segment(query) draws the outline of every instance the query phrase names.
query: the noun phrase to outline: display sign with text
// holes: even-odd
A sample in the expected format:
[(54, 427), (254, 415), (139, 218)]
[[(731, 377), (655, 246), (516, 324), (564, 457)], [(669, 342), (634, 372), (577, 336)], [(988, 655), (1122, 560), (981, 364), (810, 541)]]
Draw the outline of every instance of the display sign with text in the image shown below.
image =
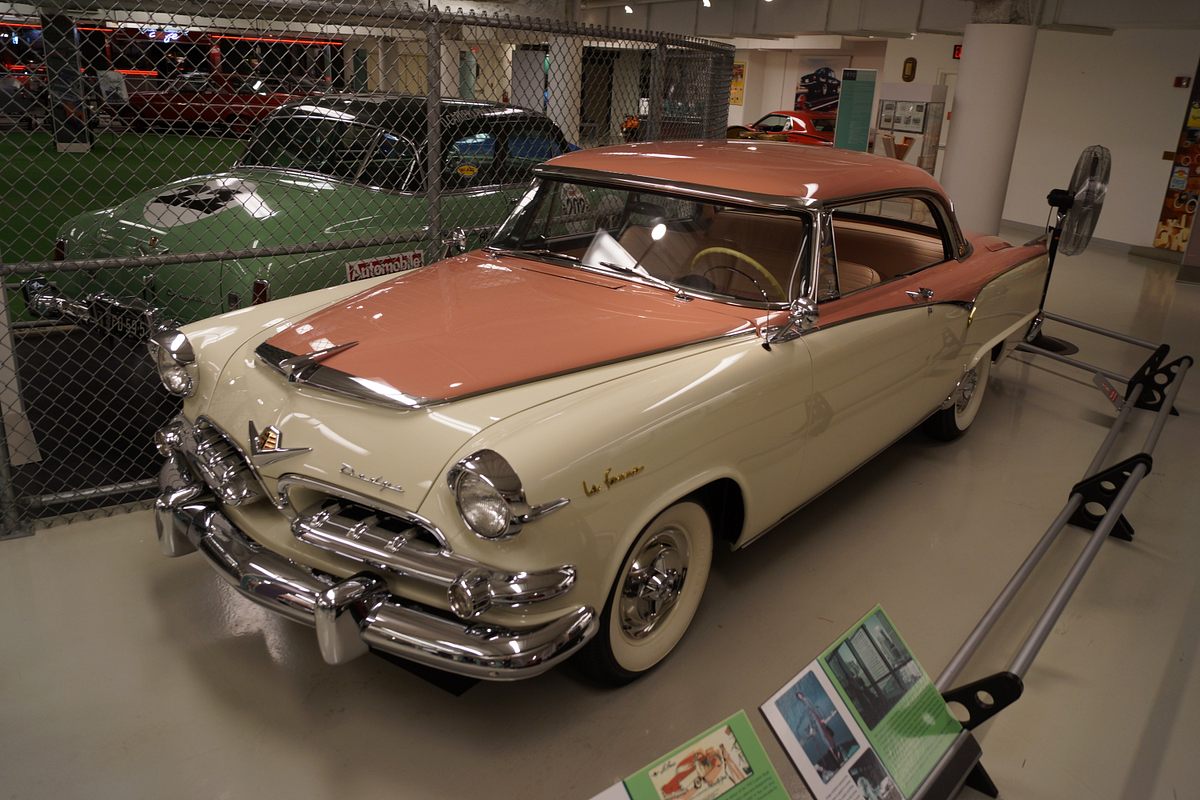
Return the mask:
[(913, 795), (953, 743), (961, 728), (931, 681), (881, 608), (876, 607), (760, 708), (816, 800), (905, 800)]
[(838, 104), (834, 143), (835, 147), (867, 152), (871, 122), (871, 116), (876, 84), (876, 71), (867, 69), (846, 69), (842, 71), (840, 100)]

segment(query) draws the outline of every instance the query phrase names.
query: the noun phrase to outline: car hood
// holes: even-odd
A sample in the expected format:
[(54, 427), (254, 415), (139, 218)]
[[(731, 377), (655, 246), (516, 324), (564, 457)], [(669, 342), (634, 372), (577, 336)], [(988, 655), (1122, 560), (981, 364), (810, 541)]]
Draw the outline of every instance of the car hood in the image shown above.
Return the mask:
[[(476, 252), (404, 274), (296, 320), (259, 346), (257, 352), (265, 360), (303, 382), (392, 406), (415, 407), (448, 401), (752, 330), (762, 312), (701, 299), (682, 301), (663, 289), (586, 270)], [(353, 343), (350, 347), (306, 364), (280, 364), (287, 359)]]
[[(277, 246), (302, 242), (352, 238), (368, 231), (383, 213), (390, 212), (389, 225), (393, 230), (410, 220), (398, 213), (393, 195), (317, 175), (246, 168), (239, 168), (225, 173), (183, 179), (138, 194), (101, 216), (87, 215), (72, 227), (76, 254), (96, 257)], [(413, 222), (419, 224), (420, 210), (414, 208)]]

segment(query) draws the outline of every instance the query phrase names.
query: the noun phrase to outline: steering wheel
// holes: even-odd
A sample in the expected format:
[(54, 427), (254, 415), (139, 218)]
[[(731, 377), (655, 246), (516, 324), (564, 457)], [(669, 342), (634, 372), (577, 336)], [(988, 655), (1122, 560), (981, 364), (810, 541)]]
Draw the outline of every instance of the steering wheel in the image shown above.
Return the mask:
[[(778, 282), (773, 274), (758, 261), (746, 254), (731, 248), (720, 246), (713, 246), (701, 250), (693, 256), (689, 266), (690, 271), (701, 258), (707, 255), (718, 254), (730, 255), (756, 269), (766, 280), (769, 286), (777, 292), (778, 296), (786, 300), (787, 294)], [(746, 275), (765, 296), (767, 294), (753, 277)], [(722, 267), (744, 275), (741, 271), (728, 267)]]

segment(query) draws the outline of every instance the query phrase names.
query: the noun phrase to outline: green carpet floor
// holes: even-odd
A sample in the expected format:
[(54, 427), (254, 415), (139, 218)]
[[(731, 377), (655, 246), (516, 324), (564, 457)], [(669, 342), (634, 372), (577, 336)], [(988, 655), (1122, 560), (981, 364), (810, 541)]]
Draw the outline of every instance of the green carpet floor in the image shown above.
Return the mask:
[(0, 134), (0, 175), (2, 214), (0, 226), (0, 263), (47, 260), (51, 257), (55, 235), (62, 225), (80, 213), (112, 206), (139, 192), (179, 178), (216, 172), (228, 168), (242, 151), (242, 141), (167, 134), (102, 133), (98, 136), (90, 152), (85, 154), (57, 153), (50, 133), (11, 131)]

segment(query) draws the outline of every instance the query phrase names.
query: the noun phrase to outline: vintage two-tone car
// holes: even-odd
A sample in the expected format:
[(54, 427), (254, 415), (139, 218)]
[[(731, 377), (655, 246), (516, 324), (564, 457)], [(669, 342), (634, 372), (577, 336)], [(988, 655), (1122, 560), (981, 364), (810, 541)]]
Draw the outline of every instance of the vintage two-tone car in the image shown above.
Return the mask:
[(570, 148), (560, 129), (541, 113), (493, 103), (453, 100), (442, 101), (441, 231), (428, 230), (426, 98), (380, 95), (341, 95), (307, 99), (281, 107), (264, 121), (232, 170), (212, 175), (187, 178), (144, 192), (116, 206), (80, 215), (63, 226), (54, 246), (56, 260), (219, 252), (312, 245), (309, 252), (157, 267), (51, 273), (28, 280), (22, 289), (27, 305), (35, 314), (72, 318), (143, 339), (164, 323), (192, 321), (256, 302), (411, 268), (444, 254), (444, 238), (453, 228), (493, 228), (503, 221), (531, 179), (533, 166)]
[(615, 681), (629, 680), (659, 664), (680, 641), (700, 603), (716, 545), (742, 548), (917, 425), (947, 439), (965, 432), (980, 408), (992, 361), (1023, 336), (1038, 309), (1047, 271), (1047, 247), (963, 234), (941, 187), (924, 171), (889, 158), (772, 142), (702, 141), (631, 144), (565, 154), (536, 168), (536, 179), (487, 247), (411, 271), (246, 308), (156, 336), (151, 345), (164, 385), (185, 398), (182, 415), (162, 427), (156, 441), (165, 458), (157, 511), (158, 538), (167, 556), (199, 550), (238, 592), (281, 614), (314, 626), (324, 659), (336, 664), (373, 650), (465, 675), (502, 680), (534, 676), (577, 651), (588, 668)]

